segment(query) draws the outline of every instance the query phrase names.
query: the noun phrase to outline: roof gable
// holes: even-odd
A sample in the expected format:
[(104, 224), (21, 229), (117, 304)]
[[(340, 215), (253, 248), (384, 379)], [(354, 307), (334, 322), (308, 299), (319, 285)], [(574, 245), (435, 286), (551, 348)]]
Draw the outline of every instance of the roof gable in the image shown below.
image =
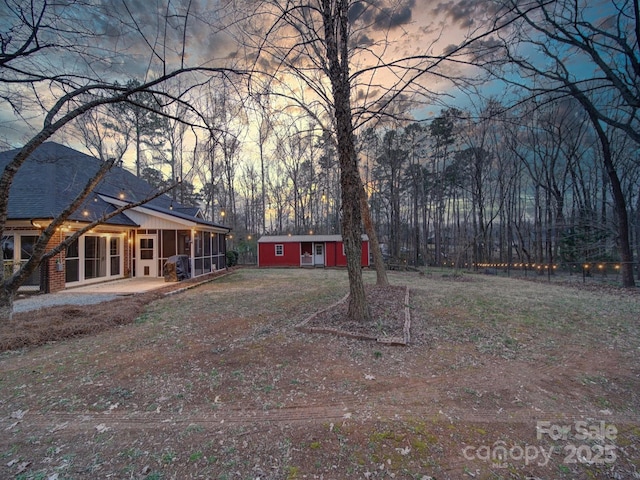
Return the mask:
[[(20, 168), (10, 190), (8, 220), (48, 219), (57, 217), (69, 203), (73, 200), (100, 168), (101, 160), (70, 148), (53, 142), (45, 142), (33, 152)], [(107, 197), (130, 203), (142, 201), (154, 192), (154, 188), (145, 181), (122, 168), (113, 166), (80, 208), (71, 215), (70, 220), (92, 221), (107, 213), (113, 212), (117, 207), (113, 202), (107, 201)], [(165, 194), (145, 203), (145, 207), (179, 218), (191, 220), (198, 223), (224, 228), (195, 216), (199, 210), (183, 206)], [(137, 225), (124, 212), (110, 219), (105, 223), (121, 225)], [(0, 153), (0, 168), (4, 169), (17, 153), (17, 149)]]

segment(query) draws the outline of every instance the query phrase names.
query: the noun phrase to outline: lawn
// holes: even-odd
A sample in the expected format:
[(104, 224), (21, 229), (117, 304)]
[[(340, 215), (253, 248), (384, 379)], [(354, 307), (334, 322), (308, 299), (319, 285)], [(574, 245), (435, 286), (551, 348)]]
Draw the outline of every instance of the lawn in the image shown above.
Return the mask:
[[(392, 285), (409, 287), (411, 344), (397, 346), (321, 333), (305, 333), (294, 328), (319, 311), (339, 301), (348, 291), (347, 274), (343, 270), (240, 269), (225, 277), (175, 295), (155, 298), (144, 307), (132, 297), (130, 321), (90, 334), (0, 354), (0, 477), (27, 479), (174, 479), (199, 478), (222, 479), (497, 479), (530, 478), (553, 479), (636, 478), (640, 468), (639, 293), (606, 287), (588, 288), (472, 274), (389, 272)], [(73, 311), (89, 321), (101, 311), (126, 310), (126, 300)], [(387, 306), (377, 313), (372, 328), (384, 323), (379, 315), (393, 316), (405, 305)], [(375, 272), (365, 271), (366, 283), (375, 283)]]

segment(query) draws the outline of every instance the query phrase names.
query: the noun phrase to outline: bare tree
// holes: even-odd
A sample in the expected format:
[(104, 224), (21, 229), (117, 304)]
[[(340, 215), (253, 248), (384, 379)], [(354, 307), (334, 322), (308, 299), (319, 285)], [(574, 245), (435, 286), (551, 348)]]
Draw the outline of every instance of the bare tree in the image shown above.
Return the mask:
[(258, 95), (257, 101), (256, 114), (259, 120), (258, 135), (258, 142), (260, 166), (260, 181), (261, 179), (260, 196), (262, 209), (261, 210), (261, 233), (266, 233), (266, 176), (267, 174), (265, 160), (265, 147), (267, 142), (273, 131), (273, 123), (270, 117), (272, 113), (270, 109), (267, 95)]
[[(106, 45), (100, 41), (102, 32), (94, 33), (93, 16), (100, 15), (112, 18), (119, 13), (112, 10), (103, 11), (97, 6), (72, 2), (59, 4), (38, 0), (28, 2), (7, 0), (1, 6), (5, 22), (11, 27), (0, 35), (0, 95), (3, 109), (12, 108), (18, 122), (32, 129), (25, 133), (27, 140), (5, 167), (0, 178), (0, 238), (7, 222), (9, 193), (14, 179), (21, 167), (38, 146), (85, 114), (105, 107), (128, 102), (143, 107), (136, 102), (136, 96), (144, 92), (169, 101), (189, 105), (187, 91), (163, 91), (159, 87), (172, 79), (189, 75), (194, 85), (206, 84), (214, 76), (231, 74), (234, 70), (221, 67), (188, 67), (185, 63), (184, 49), (168, 52), (156, 42), (150, 41), (130, 10), (124, 4), (124, 17), (113, 21), (122, 28), (122, 40), (135, 38), (147, 47), (151, 60), (149, 79), (137, 85), (123, 85), (118, 82), (117, 73), (107, 63), (131, 58), (117, 50), (117, 43)], [(38, 238), (31, 259), (9, 278), (4, 277), (4, 269), (0, 270), (0, 318), (5, 320), (11, 316), (13, 299), (22, 282), (35, 270), (46, 254), (47, 245), (53, 233), (82, 203), (109, 168), (110, 162), (104, 162), (103, 166), (82, 191), (51, 223)], [(178, 15), (184, 23), (177, 30), (180, 42), (187, 39), (188, 21), (191, 17), (188, 6)], [(37, 128), (24, 112), (39, 112), (44, 120)], [(165, 38), (167, 47), (174, 39)]]
[[(514, 19), (511, 28), (505, 29), (485, 65), (490, 71), (527, 90), (530, 95), (552, 94), (557, 97), (569, 96), (577, 100), (587, 113), (600, 140), (604, 165), (613, 195), (617, 220), (623, 284), (628, 287), (634, 286), (633, 269), (633, 252), (630, 245), (630, 228), (626, 201), (620, 185), (620, 171), (611, 160), (608, 130), (619, 130), (640, 144), (640, 11), (638, 0), (621, 1), (615, 0), (595, 3), (584, 0), (573, 1), (519, 0), (500, 2), (503, 9), (500, 13), (501, 23), (506, 18)], [(522, 75), (522, 80), (514, 80), (514, 75), (504, 76), (497, 70), (498, 66), (511, 71), (515, 66)], [(525, 55), (532, 47), (539, 55)]]

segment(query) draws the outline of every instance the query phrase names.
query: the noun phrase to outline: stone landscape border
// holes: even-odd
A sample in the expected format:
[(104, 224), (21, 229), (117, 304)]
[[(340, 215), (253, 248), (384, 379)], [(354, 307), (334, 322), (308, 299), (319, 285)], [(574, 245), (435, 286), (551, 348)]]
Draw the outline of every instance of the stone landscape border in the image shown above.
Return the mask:
[(405, 299), (404, 304), (405, 316), (403, 328), (403, 337), (379, 337), (371, 335), (360, 334), (338, 329), (339, 328), (317, 327), (308, 326), (310, 322), (319, 315), (346, 302), (350, 294), (348, 294), (337, 302), (311, 315), (295, 327), (296, 330), (305, 333), (322, 333), (335, 335), (341, 337), (370, 341), (375, 341), (382, 344), (390, 345), (407, 346), (410, 342), (410, 329), (411, 325), (409, 303), (409, 288), (405, 286)]

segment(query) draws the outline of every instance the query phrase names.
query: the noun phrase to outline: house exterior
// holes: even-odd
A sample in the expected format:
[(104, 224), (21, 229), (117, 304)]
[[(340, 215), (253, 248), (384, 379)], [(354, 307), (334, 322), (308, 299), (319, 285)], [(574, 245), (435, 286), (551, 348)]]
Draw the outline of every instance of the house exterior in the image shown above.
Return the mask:
[[(282, 236), (263, 236), (258, 241), (258, 267), (345, 267), (347, 264), (342, 237), (341, 235), (284, 235)], [(363, 267), (369, 266), (369, 241), (367, 236), (363, 234), (361, 263)]]
[[(115, 216), (83, 235), (66, 249), (44, 264), (26, 282), (25, 287), (46, 292), (55, 292), (70, 287), (128, 277), (162, 277), (164, 261), (175, 254), (189, 255), (192, 277), (226, 268), (226, 236), (231, 229), (205, 220), (199, 209), (180, 205), (165, 194), (140, 206), (131, 208)], [(59, 144), (48, 142), (40, 146), (26, 161), (17, 173), (9, 195), (8, 219), (0, 241), (5, 275), (10, 274), (30, 258), (32, 248), (41, 232), (71, 201), (83, 188), (100, 167), (100, 160)], [(73, 213), (50, 241), (51, 248), (84, 226), (125, 204), (139, 202), (155, 191), (149, 184), (122, 168), (114, 166), (89, 196), (81, 207)], [(0, 153), (0, 170), (15, 156), (17, 150)]]

